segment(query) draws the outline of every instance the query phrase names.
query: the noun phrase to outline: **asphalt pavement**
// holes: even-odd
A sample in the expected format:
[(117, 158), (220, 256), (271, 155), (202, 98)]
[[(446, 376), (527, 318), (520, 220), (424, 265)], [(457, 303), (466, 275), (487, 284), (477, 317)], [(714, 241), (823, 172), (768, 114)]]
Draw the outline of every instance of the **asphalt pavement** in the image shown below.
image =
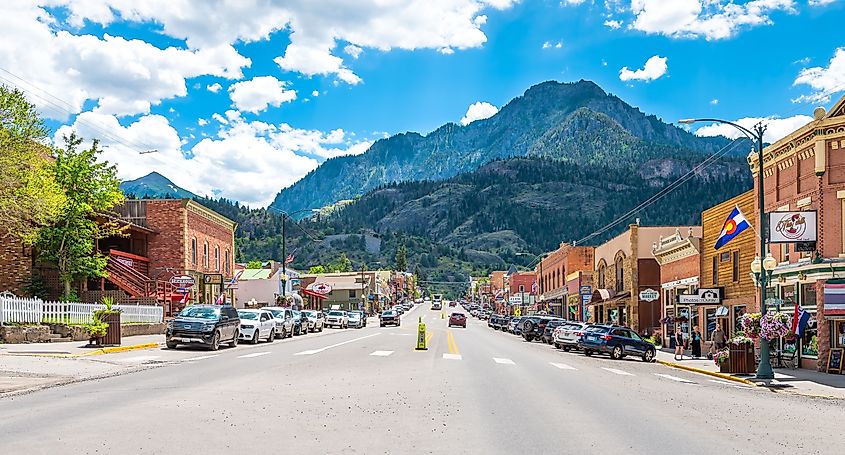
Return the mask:
[[(126, 374), (51, 388), (24, 395), (0, 398), (0, 445), (5, 453), (39, 454), (66, 453), (364, 453), (486, 453), (649, 453), (841, 453), (845, 445), (838, 436), (845, 411), (842, 401), (787, 395), (633, 359), (618, 361), (562, 351), (487, 328), (486, 322), (470, 318), (467, 328), (448, 328), (440, 312), (418, 306), (403, 317), (402, 327), (380, 328), (374, 320), (364, 329), (328, 330), (320, 334), (213, 352), (155, 349), (109, 355), (110, 362), (136, 363), (145, 367)], [(430, 340), (426, 351), (415, 351), (417, 317), (424, 317)]]

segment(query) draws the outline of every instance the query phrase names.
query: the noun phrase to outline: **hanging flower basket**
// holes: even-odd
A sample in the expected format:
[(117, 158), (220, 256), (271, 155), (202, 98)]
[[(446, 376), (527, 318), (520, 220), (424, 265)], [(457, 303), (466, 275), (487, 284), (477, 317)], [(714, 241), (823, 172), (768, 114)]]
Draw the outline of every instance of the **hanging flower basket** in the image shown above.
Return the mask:
[(760, 313), (746, 313), (741, 317), (740, 322), (745, 336), (754, 340), (758, 339), (760, 336), (761, 327), (760, 329), (760, 321), (761, 317)]
[(735, 346), (738, 346), (752, 344), (755, 342), (750, 338), (742, 335), (738, 335), (728, 340), (728, 343)]
[(789, 321), (789, 317), (785, 314), (781, 312), (776, 312), (763, 315), (760, 320), (760, 333), (763, 338), (767, 340), (774, 340), (785, 336), (790, 332)]

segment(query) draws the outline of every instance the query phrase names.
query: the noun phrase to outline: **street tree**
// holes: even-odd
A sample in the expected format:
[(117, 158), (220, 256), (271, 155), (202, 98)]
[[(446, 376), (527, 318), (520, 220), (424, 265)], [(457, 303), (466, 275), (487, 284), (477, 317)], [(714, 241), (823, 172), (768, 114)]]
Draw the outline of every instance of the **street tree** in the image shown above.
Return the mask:
[(51, 149), (49, 145), (48, 130), (38, 115), (34, 105), (28, 102), (21, 91), (0, 85), (0, 167), (4, 176), (0, 179), (0, 237), (10, 235), (27, 244), (31, 244), (35, 241), (39, 228), (49, 225), (56, 219), (65, 201), (64, 195), (54, 177), (51, 160)]
[(402, 272), (406, 271), (407, 267), (407, 252), (405, 246), (401, 245), (396, 251), (395, 260), (396, 270)]
[(348, 257), (345, 252), (342, 252), (336, 261), (332, 261), (329, 265), (329, 272), (352, 272), (353, 270), (351, 261)]
[(249, 269), (260, 269), (264, 266), (263, 265), (261, 261), (254, 260), (248, 262), (246, 268)]
[(325, 267), (321, 265), (316, 265), (318, 266), (314, 266), (310, 267), (308, 273), (311, 274), (323, 274), (327, 273), (326, 269)]
[(107, 257), (95, 250), (96, 240), (112, 236), (123, 235), (122, 227), (114, 221), (97, 221), (97, 216), (105, 213), (124, 200), (114, 166), (106, 162), (99, 162), (97, 158), (101, 151), (96, 140), (88, 149), (80, 149), (82, 139), (73, 134), (65, 139), (65, 149), (57, 149), (53, 168), (54, 178), (63, 191), (65, 202), (54, 223), (40, 230), (37, 242), (37, 250), (41, 259), (51, 263), (57, 267), (64, 291), (64, 297), (70, 299), (75, 296), (71, 287), (73, 282), (90, 278), (106, 277)]

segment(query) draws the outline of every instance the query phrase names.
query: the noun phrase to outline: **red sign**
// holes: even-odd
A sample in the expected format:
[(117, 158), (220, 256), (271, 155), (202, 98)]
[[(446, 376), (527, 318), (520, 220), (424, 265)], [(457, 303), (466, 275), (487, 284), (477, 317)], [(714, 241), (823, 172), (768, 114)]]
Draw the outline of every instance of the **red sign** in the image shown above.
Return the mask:
[(315, 283), (311, 286), (311, 290), (315, 292), (323, 295), (328, 294), (332, 291), (332, 287), (329, 284), (325, 283)]

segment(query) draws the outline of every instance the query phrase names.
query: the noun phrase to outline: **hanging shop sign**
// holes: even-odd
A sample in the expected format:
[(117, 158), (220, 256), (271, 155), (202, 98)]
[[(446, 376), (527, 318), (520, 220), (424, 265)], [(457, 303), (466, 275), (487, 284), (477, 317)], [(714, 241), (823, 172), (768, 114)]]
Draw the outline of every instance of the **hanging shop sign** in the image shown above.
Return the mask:
[(194, 286), (196, 282), (192, 276), (186, 275), (177, 275), (179, 276), (174, 276), (169, 279), (170, 283), (175, 286), (181, 288), (189, 288)]
[(316, 293), (324, 295), (329, 294), (332, 290), (332, 286), (326, 283), (315, 283), (311, 285), (311, 290), (312, 290)]
[(649, 289), (645, 289), (639, 293), (639, 299), (643, 301), (650, 302), (658, 300), (660, 296), (659, 292), (653, 289), (647, 288)]
[(769, 219), (769, 239), (770, 243), (817, 242), (817, 211), (784, 211), (782, 212), (772, 212), (768, 213)]
[(677, 295), (678, 304), (714, 305), (722, 303), (722, 288), (699, 288), (695, 293), (691, 294)]

